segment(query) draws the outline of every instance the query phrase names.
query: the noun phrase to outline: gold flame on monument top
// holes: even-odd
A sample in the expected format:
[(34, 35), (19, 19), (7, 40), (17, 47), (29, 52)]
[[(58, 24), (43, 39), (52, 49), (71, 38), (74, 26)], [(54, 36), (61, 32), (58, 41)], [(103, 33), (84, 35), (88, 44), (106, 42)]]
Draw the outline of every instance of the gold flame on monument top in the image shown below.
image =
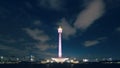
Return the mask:
[(62, 33), (62, 28), (63, 27), (59, 26), (58, 31), (60, 33)]

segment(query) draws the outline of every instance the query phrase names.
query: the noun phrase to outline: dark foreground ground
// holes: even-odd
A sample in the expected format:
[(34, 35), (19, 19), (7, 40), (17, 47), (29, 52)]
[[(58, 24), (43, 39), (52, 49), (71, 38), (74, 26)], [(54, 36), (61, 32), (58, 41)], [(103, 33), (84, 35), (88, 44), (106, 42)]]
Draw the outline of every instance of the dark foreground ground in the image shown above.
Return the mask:
[(0, 68), (120, 68), (120, 64), (0, 64)]

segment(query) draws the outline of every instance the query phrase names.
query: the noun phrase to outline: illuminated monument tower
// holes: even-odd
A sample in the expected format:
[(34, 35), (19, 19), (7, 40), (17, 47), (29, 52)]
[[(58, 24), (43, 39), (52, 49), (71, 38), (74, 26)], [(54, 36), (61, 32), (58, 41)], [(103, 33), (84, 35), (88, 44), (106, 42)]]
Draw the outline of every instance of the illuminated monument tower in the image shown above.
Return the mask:
[(59, 33), (58, 39), (59, 43), (58, 41), (58, 57), (54, 58), (48, 59), (45, 61), (40, 62), (43, 63), (51, 63), (55, 62), (60, 63), (66, 62), (71, 63), (79, 63), (79, 61), (75, 61), (74, 59), (67, 58), (63, 58), (62, 55), (62, 29), (61, 25), (58, 29), (58, 35)]
[(61, 58), (62, 56), (62, 43), (61, 45), (62, 41), (61, 37), (62, 33), (62, 28), (60, 27), (58, 29), (59, 37), (59, 41), (58, 45), (59, 43), (58, 48), (59, 46), (58, 53), (58, 57)]
[(58, 29), (59, 36), (58, 49), (58, 58), (52, 58), (52, 60), (59, 63), (59, 62), (62, 63), (69, 59), (70, 58), (62, 58), (62, 27), (60, 25)]

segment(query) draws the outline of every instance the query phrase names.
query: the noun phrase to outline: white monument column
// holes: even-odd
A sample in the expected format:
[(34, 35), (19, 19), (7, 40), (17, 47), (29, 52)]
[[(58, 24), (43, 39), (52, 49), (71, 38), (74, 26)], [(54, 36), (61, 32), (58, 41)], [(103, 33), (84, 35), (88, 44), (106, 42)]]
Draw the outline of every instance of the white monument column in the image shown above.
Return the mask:
[(59, 58), (62, 57), (62, 41), (61, 37), (62, 33), (62, 28), (60, 26), (58, 29), (59, 37), (59, 41), (58, 48), (59, 46), (58, 52), (58, 56)]

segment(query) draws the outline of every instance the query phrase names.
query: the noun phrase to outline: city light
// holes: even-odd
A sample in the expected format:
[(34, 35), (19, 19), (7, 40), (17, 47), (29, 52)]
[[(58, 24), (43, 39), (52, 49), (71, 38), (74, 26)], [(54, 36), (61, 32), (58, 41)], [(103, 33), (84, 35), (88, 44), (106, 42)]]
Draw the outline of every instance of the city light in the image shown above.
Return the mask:
[(90, 60), (86, 59), (83, 59), (83, 62), (88, 62)]

